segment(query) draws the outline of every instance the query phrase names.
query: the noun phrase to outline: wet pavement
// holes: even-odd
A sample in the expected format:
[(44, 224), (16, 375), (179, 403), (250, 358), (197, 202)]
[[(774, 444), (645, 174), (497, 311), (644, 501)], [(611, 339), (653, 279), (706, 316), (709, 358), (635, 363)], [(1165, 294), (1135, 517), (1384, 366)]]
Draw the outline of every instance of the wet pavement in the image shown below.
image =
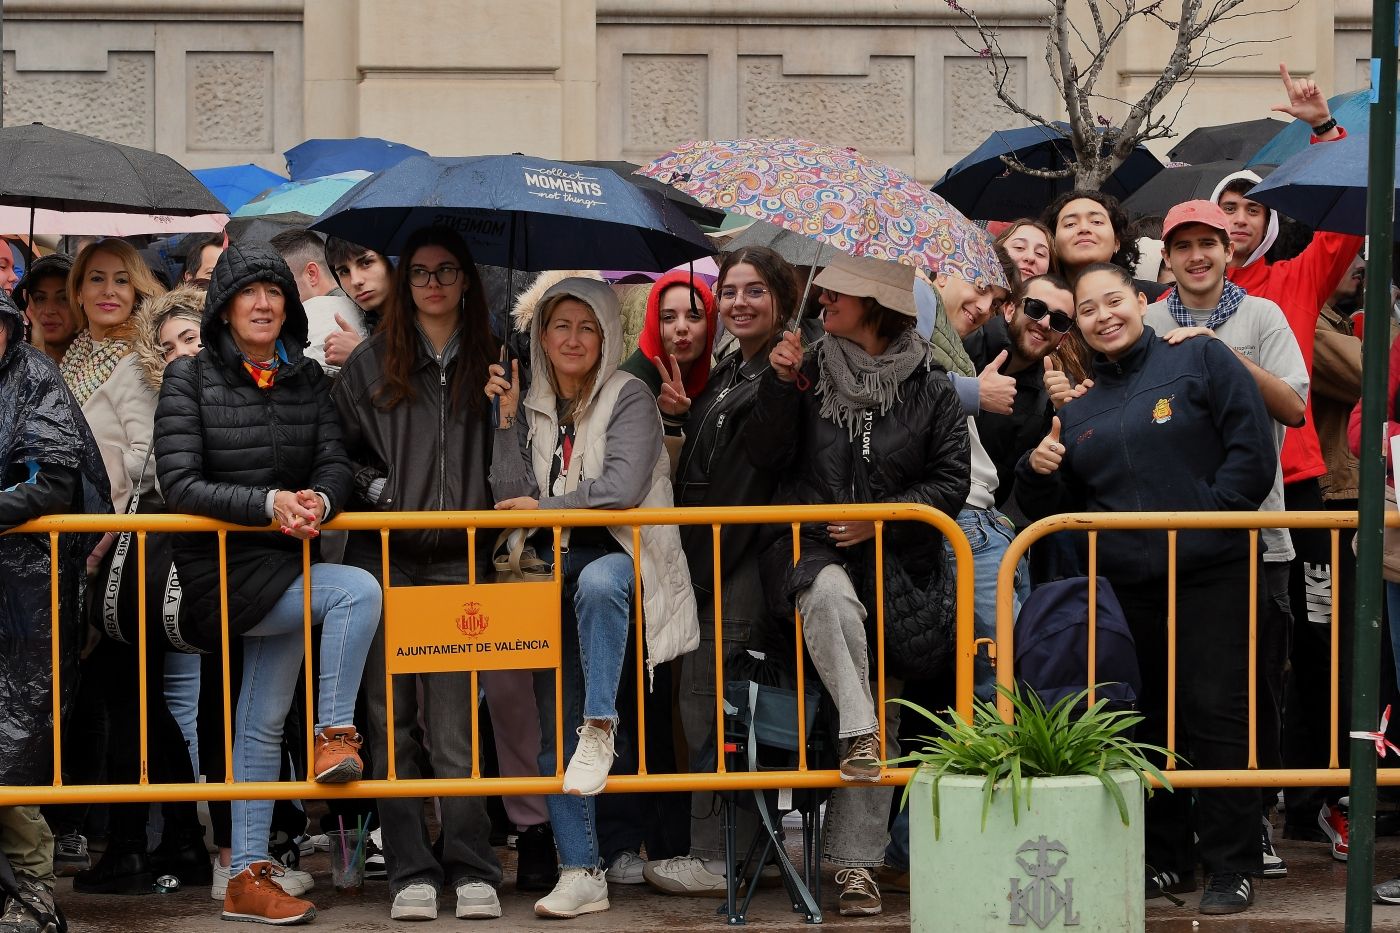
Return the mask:
[[(312, 872), (318, 884), (309, 897), (318, 906), (318, 917), (309, 928), (324, 931), (378, 931), (424, 929), (469, 923), (472, 930), (553, 931), (686, 931), (723, 929), (725, 920), (714, 912), (719, 900), (654, 895), (646, 886), (611, 886), (612, 910), (567, 921), (536, 919), (531, 908), (537, 895), (516, 893), (508, 880), (501, 892), (504, 916), (498, 921), (458, 921), (453, 915), (453, 898), (444, 896), (436, 923), (405, 923), (388, 920), (389, 892), (386, 882), (368, 882), (359, 898), (338, 894), (330, 888), (328, 855), (319, 853), (303, 860), (303, 868)], [(1343, 929), (1346, 865), (1333, 860), (1325, 844), (1280, 840), (1279, 851), (1289, 865), (1289, 877), (1258, 882), (1256, 905), (1244, 915), (1208, 918), (1196, 912), (1199, 894), (1185, 896), (1186, 906), (1178, 908), (1161, 899), (1149, 903), (1147, 930), (1151, 933), (1284, 933), (1334, 933)], [(238, 930), (220, 920), (219, 906), (208, 897), (208, 888), (189, 888), (174, 894), (139, 897), (74, 895), (67, 879), (60, 881), (58, 895), (74, 933), (199, 933)], [(844, 918), (835, 914), (835, 888), (828, 870), (823, 887), (824, 926), (880, 933), (909, 930), (908, 895), (886, 892), (882, 917)], [(760, 889), (749, 913), (749, 924), (763, 929), (796, 929), (806, 926), (800, 915), (792, 913), (781, 888)], [(1400, 838), (1382, 838), (1378, 844), (1377, 863), (1381, 877), (1400, 876)], [(1375, 907), (1373, 930), (1400, 930), (1400, 907)], [(513, 876), (514, 852), (500, 849), (507, 879)]]

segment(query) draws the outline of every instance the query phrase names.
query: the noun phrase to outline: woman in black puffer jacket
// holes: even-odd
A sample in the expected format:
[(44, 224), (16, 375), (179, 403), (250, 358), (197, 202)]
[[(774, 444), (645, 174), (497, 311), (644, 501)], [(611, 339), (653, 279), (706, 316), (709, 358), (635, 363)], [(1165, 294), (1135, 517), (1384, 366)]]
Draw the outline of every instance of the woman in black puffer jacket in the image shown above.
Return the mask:
[[(787, 332), (770, 353), (771, 368), (762, 378), (754, 414), (745, 427), (744, 440), (753, 465), (783, 476), (775, 502), (798, 504), (883, 502), (925, 504), (956, 517), (969, 490), (970, 464), (966, 421), (947, 375), (933, 364), (929, 344), (916, 333), (912, 267), (842, 255), (817, 276), (826, 334), (804, 357), (798, 335)], [(791, 535), (781, 535), (765, 556), (765, 585), (789, 616), (794, 602), (802, 614), (804, 639), (809, 655), (837, 709), (842, 747), (841, 778), (850, 781), (879, 781), (879, 759), (895, 756), (896, 717), (889, 715), (886, 754), (880, 752), (865, 622), (874, 615), (874, 523), (865, 521), (802, 526), (800, 561), (793, 566)], [(879, 914), (881, 899), (870, 870), (883, 864), (891, 788), (834, 792), (828, 810), (825, 856), (836, 865), (842, 915)], [(886, 569), (894, 562), (915, 581), (927, 581), (942, 562), (943, 536), (920, 522), (903, 522), (888, 529), (885, 544)]]
[[(302, 355), (307, 342), (307, 319), (288, 266), (269, 245), (232, 245), (218, 260), (207, 296), (201, 332), (204, 347), (196, 357), (178, 359), (168, 367), (157, 407), (155, 441), (158, 475), (169, 509), (253, 527), (276, 520), (282, 532), (229, 534), (226, 553), (229, 633), (243, 641), (243, 673), (235, 723), (234, 774), (237, 781), (276, 781), (283, 728), (303, 659), (303, 591), (301, 540), (317, 538), (322, 522), (343, 506), (351, 491), (351, 473), (327, 379), (316, 362)], [(353, 713), (364, 662), (379, 619), (382, 592), (375, 578), (361, 569), (316, 562), (311, 576), (312, 624), (322, 624), (314, 777), (324, 783), (357, 780), (362, 770)], [(233, 848), (223, 918), (288, 923), (314, 916), (314, 906), (285, 893), (272, 882), (277, 873), (267, 853), (273, 802), (233, 802)], [(174, 538), (174, 559), (183, 587), (183, 625), (198, 648), (220, 649), (219, 555), (215, 535), (187, 534)]]

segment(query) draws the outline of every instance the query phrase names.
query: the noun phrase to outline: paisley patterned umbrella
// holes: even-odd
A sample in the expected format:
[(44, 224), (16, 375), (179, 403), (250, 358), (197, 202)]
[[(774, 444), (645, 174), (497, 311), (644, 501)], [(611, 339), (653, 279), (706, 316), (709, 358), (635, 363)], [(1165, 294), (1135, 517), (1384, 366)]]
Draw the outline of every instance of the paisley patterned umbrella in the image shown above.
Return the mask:
[(671, 151), (638, 170), (638, 174), (670, 184), (707, 206), (773, 223), (820, 241), (848, 254), (898, 261), (958, 277), (975, 284), (1007, 287), (1007, 281), (989, 236), (941, 198), (898, 169), (868, 159), (856, 151), (790, 138), (693, 142)]

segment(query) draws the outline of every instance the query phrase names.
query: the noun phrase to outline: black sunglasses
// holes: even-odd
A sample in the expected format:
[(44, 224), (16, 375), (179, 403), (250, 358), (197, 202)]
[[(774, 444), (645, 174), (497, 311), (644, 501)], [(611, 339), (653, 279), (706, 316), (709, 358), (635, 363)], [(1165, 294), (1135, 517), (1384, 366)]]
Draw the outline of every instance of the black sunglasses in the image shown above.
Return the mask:
[(1038, 322), (1044, 321), (1048, 314), (1048, 325), (1055, 333), (1064, 334), (1070, 331), (1073, 325), (1073, 318), (1063, 312), (1051, 309), (1045, 301), (1027, 296), (1023, 301), (1022, 308), (1027, 317)]

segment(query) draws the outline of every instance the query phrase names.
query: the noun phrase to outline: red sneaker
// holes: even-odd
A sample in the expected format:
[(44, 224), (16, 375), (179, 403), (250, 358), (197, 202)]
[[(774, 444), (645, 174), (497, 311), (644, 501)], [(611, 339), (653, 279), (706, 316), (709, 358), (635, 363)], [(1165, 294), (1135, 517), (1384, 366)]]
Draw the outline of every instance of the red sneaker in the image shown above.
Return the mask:
[(1333, 859), (1345, 862), (1348, 858), (1349, 820), (1346, 812), (1341, 806), (1324, 804), (1319, 812), (1318, 819), (1319, 828), (1329, 837)]

